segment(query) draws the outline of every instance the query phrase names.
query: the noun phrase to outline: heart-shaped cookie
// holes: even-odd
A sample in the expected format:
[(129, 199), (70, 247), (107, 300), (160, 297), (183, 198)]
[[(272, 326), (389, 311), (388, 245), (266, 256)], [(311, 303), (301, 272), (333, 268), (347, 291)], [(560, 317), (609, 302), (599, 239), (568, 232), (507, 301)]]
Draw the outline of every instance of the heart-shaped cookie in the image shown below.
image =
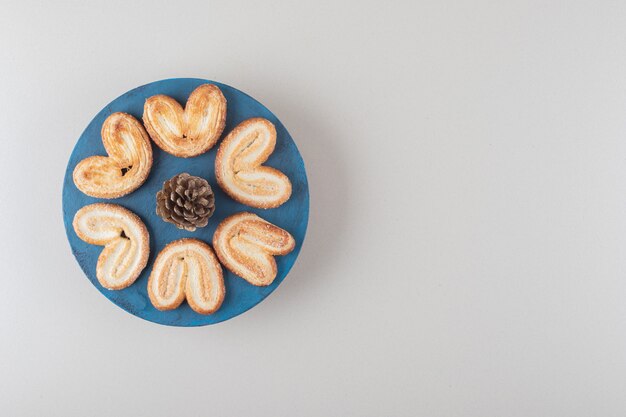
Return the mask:
[(221, 143), (216, 156), (215, 165), (215, 172), (217, 181), (221, 188), (232, 198), (239, 202), (253, 207), (266, 209), (278, 207), (289, 199), (291, 195), (292, 187), (288, 177), (280, 171), (274, 168), (262, 165), (273, 152), (276, 142), (276, 129), (271, 122), (263, 118), (251, 118), (240, 123)]
[(96, 203), (81, 208), (75, 215), (73, 222), (73, 227), (79, 238), (90, 244), (105, 246), (99, 256), (96, 268), (96, 276), (101, 285), (107, 289), (118, 290), (128, 287), (135, 281), (146, 266), (149, 254), (149, 234), (145, 225), (137, 215), (121, 206), (113, 204), (101, 203)]
[(193, 310), (201, 314), (211, 314), (219, 309), (225, 297), (225, 288), (221, 266), (211, 248), (208, 244), (196, 239), (185, 238), (170, 243), (157, 255), (148, 283), (148, 295), (153, 305), (160, 310), (171, 310), (177, 308), (185, 298)]
[(150, 136), (161, 149), (175, 156), (187, 158), (199, 155), (210, 149), (218, 140), (225, 126), (226, 112), (226, 100), (220, 89), (216, 86), (211, 84), (203, 84), (195, 89), (190, 95), (184, 108), (174, 99), (165, 95), (156, 95), (147, 99), (144, 105), (143, 122)]
[(129, 114), (118, 112), (112, 114), (104, 121), (101, 131), (102, 141), (108, 156), (91, 156), (79, 162), (73, 172), (73, 180), (79, 190), (92, 197), (109, 199), (121, 197), (134, 191), (144, 183), (148, 176), (152, 166), (152, 149), (148, 135), (139, 121)]
[(295, 248), (295, 240), (288, 232), (266, 221), (253, 213), (243, 212), (231, 216), (222, 221), (216, 229), (213, 239), (213, 246), (220, 261), (230, 271), (256, 286), (266, 286), (271, 284), (277, 275), (277, 267), (274, 256), (287, 254)]

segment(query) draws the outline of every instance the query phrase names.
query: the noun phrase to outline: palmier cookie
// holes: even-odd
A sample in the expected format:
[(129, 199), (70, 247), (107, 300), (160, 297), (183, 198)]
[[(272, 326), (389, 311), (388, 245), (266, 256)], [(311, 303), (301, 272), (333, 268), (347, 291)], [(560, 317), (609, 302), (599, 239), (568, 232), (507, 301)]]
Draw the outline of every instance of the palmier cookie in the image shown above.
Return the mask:
[(292, 187), (288, 177), (280, 171), (274, 168), (262, 165), (273, 152), (276, 142), (276, 129), (271, 122), (263, 118), (252, 118), (241, 123), (231, 132), (225, 138), (220, 145), (216, 156), (215, 165), (216, 179), (221, 188), (232, 198), (239, 202), (252, 207), (265, 209), (278, 207), (289, 199), (291, 195)]
[(253, 213), (243, 212), (228, 217), (219, 224), (213, 238), (213, 246), (220, 261), (230, 271), (256, 286), (266, 286), (271, 284), (277, 275), (277, 267), (274, 256), (287, 254), (295, 248), (295, 240), (288, 232), (266, 221)]
[(173, 155), (186, 158), (200, 155), (213, 147), (221, 135), (225, 125), (226, 113), (226, 100), (220, 89), (216, 86), (211, 84), (204, 84), (196, 88), (190, 95), (184, 109), (174, 98), (164, 95), (156, 95), (147, 99), (144, 106), (143, 121), (150, 136), (161, 149)]
[(132, 192), (141, 186), (147, 178), (152, 166), (152, 149), (148, 135), (139, 121), (129, 114), (117, 112), (108, 116), (102, 126), (101, 133), (103, 144), (108, 156), (91, 156), (78, 163), (73, 172), (73, 180), (79, 190), (92, 197), (109, 199), (121, 197)]
[(160, 310), (171, 310), (177, 308), (185, 298), (192, 309), (201, 314), (211, 314), (219, 309), (225, 297), (225, 289), (222, 270), (217, 258), (209, 245), (197, 239), (184, 238), (170, 243), (157, 255), (148, 283), (148, 295), (153, 305)]
[(145, 225), (139, 217), (129, 210), (119, 205), (102, 203), (96, 203), (81, 208), (76, 214), (73, 221), (73, 227), (78, 237), (89, 244), (105, 246), (99, 256), (96, 268), (96, 276), (101, 285), (107, 289), (118, 290), (128, 287), (137, 279), (147, 263), (149, 252), (149, 234)]

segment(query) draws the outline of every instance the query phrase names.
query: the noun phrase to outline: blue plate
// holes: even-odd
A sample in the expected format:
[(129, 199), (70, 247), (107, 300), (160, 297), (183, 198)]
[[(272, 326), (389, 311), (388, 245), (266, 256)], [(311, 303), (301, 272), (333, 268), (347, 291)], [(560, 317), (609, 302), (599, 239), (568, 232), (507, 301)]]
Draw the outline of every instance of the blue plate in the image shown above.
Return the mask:
[[(293, 140), (281, 122), (265, 106), (246, 94), (228, 85), (201, 79), (182, 78), (158, 81), (134, 89), (117, 98), (96, 115), (79, 139), (70, 157), (66, 171), (63, 190), (63, 214), (66, 231), (73, 253), (87, 277), (100, 292), (115, 304), (134, 315), (156, 323), (177, 326), (198, 326), (212, 324), (227, 320), (252, 308), (273, 292), (286, 276), (296, 260), (304, 240), (308, 221), (309, 203), (308, 183), (302, 158)], [(227, 115), (224, 136), (241, 122), (252, 117), (264, 117), (276, 125), (277, 139), (275, 150), (265, 164), (283, 171), (292, 181), (293, 191), (291, 199), (278, 208), (266, 210), (252, 208), (236, 202), (230, 198), (220, 189), (215, 180), (214, 161), (219, 142), (209, 152), (194, 158), (178, 158), (162, 151), (153, 142), (154, 162), (148, 179), (138, 190), (121, 198), (108, 200), (89, 197), (78, 190), (73, 182), (72, 173), (78, 162), (91, 155), (106, 155), (100, 134), (102, 123), (113, 112), (128, 112), (141, 121), (145, 99), (156, 94), (165, 94), (184, 104), (192, 91), (202, 83), (213, 83), (221, 89), (227, 100)], [(243, 211), (253, 212), (270, 222), (290, 232), (296, 240), (296, 247), (290, 254), (276, 258), (279, 274), (270, 286), (257, 288), (224, 268), (226, 295), (221, 308), (212, 315), (202, 315), (195, 312), (185, 302), (175, 310), (163, 312), (153, 307), (147, 294), (147, 282), (155, 257), (169, 242), (186, 237), (197, 238), (211, 244), (215, 228), (225, 217)], [(95, 274), (97, 259), (104, 247), (88, 244), (78, 238), (72, 226), (73, 216), (82, 207), (96, 202), (109, 202), (126, 207), (141, 217), (150, 232), (150, 255), (147, 266), (137, 280), (128, 288), (117, 291), (107, 290), (100, 285)], [(207, 179), (216, 194), (216, 209), (207, 226), (192, 232), (182, 230), (156, 216), (156, 194), (161, 188), (164, 181), (183, 171)]]

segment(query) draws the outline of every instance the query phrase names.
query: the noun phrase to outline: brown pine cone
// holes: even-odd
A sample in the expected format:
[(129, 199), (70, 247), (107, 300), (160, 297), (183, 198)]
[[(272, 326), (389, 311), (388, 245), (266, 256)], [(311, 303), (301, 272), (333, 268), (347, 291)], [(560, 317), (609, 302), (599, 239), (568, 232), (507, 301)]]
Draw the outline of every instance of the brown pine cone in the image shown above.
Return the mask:
[(189, 175), (188, 173), (182, 173), (164, 182), (163, 189), (157, 193), (157, 203), (156, 212), (164, 221), (172, 223), (182, 230), (195, 231), (197, 227), (203, 227), (207, 225), (209, 217), (212, 215), (215, 209), (215, 198), (210, 185), (205, 179), (198, 177)]

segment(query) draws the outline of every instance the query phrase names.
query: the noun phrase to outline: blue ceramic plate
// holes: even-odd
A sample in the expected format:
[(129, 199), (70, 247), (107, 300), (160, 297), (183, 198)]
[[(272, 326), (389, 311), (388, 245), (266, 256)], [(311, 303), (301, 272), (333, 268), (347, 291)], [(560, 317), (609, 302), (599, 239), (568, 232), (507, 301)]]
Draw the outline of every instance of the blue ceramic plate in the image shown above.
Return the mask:
[[(159, 81), (136, 88), (124, 94), (106, 106), (90, 123), (79, 139), (68, 162), (63, 189), (63, 214), (66, 231), (73, 253), (87, 277), (100, 292), (115, 304), (134, 315), (156, 323), (178, 326), (198, 326), (212, 324), (227, 320), (252, 308), (273, 292), (284, 279), (296, 260), (304, 239), (308, 221), (309, 201), (308, 183), (302, 158), (293, 140), (281, 122), (265, 106), (246, 94), (230, 86), (208, 80), (183, 78)], [(265, 210), (252, 208), (236, 202), (230, 198), (220, 189), (215, 180), (214, 161), (219, 142), (209, 152), (194, 158), (178, 158), (162, 151), (153, 142), (154, 162), (148, 179), (138, 190), (121, 198), (108, 200), (92, 198), (79, 191), (73, 183), (72, 172), (79, 161), (91, 155), (106, 155), (100, 135), (101, 126), (106, 118), (113, 112), (128, 112), (141, 121), (145, 99), (156, 94), (164, 94), (172, 97), (184, 105), (191, 92), (198, 86), (206, 82), (216, 84), (222, 91), (227, 100), (227, 117), (223, 137), (242, 121), (252, 117), (263, 117), (275, 124), (277, 132), (276, 149), (265, 164), (283, 171), (291, 180), (293, 187), (292, 197), (279, 208)], [(226, 217), (242, 211), (250, 211), (291, 233), (296, 241), (296, 247), (290, 254), (277, 258), (278, 274), (272, 285), (265, 287), (255, 287), (224, 268), (226, 295), (221, 308), (212, 315), (202, 315), (195, 312), (185, 302), (175, 310), (163, 312), (153, 307), (147, 294), (147, 282), (155, 257), (169, 242), (186, 237), (198, 238), (210, 244), (217, 225)], [(103, 247), (87, 244), (77, 237), (72, 225), (73, 216), (81, 207), (97, 202), (108, 202), (121, 205), (131, 210), (141, 217), (150, 232), (150, 256), (147, 266), (134, 284), (123, 290), (113, 291), (102, 288), (95, 275), (97, 259)], [(191, 232), (178, 229), (155, 214), (156, 194), (161, 188), (164, 181), (183, 171), (207, 179), (212, 186), (216, 197), (216, 209), (207, 227)]]

